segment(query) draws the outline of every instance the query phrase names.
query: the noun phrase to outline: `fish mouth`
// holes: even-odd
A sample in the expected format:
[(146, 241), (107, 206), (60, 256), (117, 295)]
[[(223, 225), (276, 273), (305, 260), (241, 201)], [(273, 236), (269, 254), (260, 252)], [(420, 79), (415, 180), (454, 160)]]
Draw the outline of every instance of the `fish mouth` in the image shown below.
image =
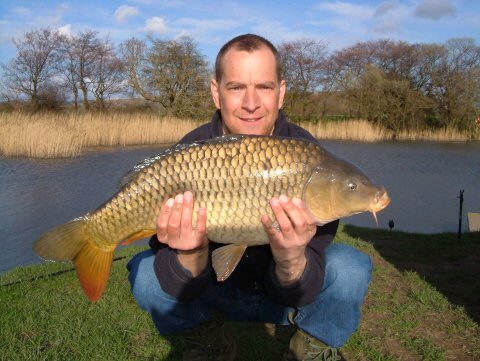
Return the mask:
[(369, 210), (372, 214), (378, 227), (378, 220), (376, 214), (378, 212), (382, 210), (388, 206), (390, 204), (391, 200), (386, 191), (382, 191), (384, 192), (378, 192), (369, 208)]

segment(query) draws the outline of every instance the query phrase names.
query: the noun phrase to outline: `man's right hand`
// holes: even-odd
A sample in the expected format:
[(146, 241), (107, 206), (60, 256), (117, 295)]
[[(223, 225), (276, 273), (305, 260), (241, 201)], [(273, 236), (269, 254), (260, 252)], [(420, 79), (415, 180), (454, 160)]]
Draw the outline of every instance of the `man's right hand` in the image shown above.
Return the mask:
[(166, 244), (171, 248), (177, 250), (177, 256), (182, 266), (191, 272), (194, 277), (198, 276), (206, 267), (208, 263), (208, 245), (209, 241), (206, 236), (207, 217), (205, 207), (198, 210), (196, 225), (193, 225), (193, 212), (194, 198), (192, 192), (188, 191), (183, 194), (179, 194), (174, 198), (168, 199), (163, 205), (157, 221), (157, 237), (160, 242)]

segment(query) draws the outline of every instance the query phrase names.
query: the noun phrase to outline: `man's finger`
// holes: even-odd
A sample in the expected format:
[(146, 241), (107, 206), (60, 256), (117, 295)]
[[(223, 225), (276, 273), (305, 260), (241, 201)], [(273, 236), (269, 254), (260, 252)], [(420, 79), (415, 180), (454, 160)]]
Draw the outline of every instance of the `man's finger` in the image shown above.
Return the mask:
[(298, 198), (288, 199), (288, 197), (282, 195), (280, 198), (281, 205), (296, 231), (300, 231), (303, 232), (307, 227), (307, 221), (303, 212), (299, 207), (301, 204), (301, 200)]
[(307, 228), (316, 228), (316, 218), (309, 208), (306, 206), (305, 202), (298, 198), (295, 198), (291, 200), (297, 207), (305, 219)]
[(284, 209), (284, 206), (288, 205), (289, 199), (284, 195), (282, 195), (278, 198), (273, 198), (270, 202), (271, 207), (279, 226), (281, 231), (286, 238), (293, 236), (294, 230), (292, 223), (290, 219)]
[(168, 224), (168, 233), (170, 241), (177, 241), (180, 235), (180, 230), (181, 220), (183, 208), (183, 194), (179, 194), (175, 196), (175, 200), (170, 216)]
[(188, 191), (184, 193), (183, 198), (183, 205), (181, 219), (181, 233), (185, 233), (186, 236), (190, 235), (192, 231), (192, 226), (193, 204), (193, 194)]
[(270, 242), (274, 246), (278, 245), (278, 244), (282, 243), (283, 237), (282, 233), (281, 232), (278, 227), (278, 223), (273, 221), (268, 215), (262, 215), (261, 220), (262, 224), (268, 236), (269, 236)]
[(195, 232), (198, 239), (205, 237), (207, 228), (207, 213), (205, 208), (201, 207), (198, 211), (197, 216), (197, 221), (195, 229)]
[(169, 198), (162, 206), (159, 216), (158, 216), (156, 225), (157, 227), (157, 237), (159, 241), (163, 243), (167, 241), (168, 231), (168, 223), (173, 205), (174, 205), (174, 200), (173, 198)]

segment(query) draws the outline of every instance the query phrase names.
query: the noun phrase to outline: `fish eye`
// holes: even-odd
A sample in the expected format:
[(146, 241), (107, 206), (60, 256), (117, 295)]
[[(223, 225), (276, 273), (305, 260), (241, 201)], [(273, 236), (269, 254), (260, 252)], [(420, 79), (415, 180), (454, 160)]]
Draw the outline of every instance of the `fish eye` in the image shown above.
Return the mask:
[(357, 186), (355, 183), (351, 182), (349, 182), (348, 185), (347, 185), (350, 190), (354, 190), (358, 187)]

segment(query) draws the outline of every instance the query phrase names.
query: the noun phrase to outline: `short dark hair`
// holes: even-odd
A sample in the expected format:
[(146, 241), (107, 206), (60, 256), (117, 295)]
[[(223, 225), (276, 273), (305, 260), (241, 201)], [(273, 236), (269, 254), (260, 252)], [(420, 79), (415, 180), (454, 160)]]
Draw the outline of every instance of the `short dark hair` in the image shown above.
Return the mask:
[(227, 51), (233, 48), (240, 51), (252, 52), (260, 49), (264, 47), (268, 48), (274, 55), (276, 64), (276, 72), (278, 80), (282, 80), (282, 65), (279, 53), (275, 46), (268, 40), (258, 35), (252, 34), (243, 34), (232, 39), (222, 46), (216, 58), (215, 65), (215, 78), (218, 83), (221, 79), (223, 72), (222, 62)]

